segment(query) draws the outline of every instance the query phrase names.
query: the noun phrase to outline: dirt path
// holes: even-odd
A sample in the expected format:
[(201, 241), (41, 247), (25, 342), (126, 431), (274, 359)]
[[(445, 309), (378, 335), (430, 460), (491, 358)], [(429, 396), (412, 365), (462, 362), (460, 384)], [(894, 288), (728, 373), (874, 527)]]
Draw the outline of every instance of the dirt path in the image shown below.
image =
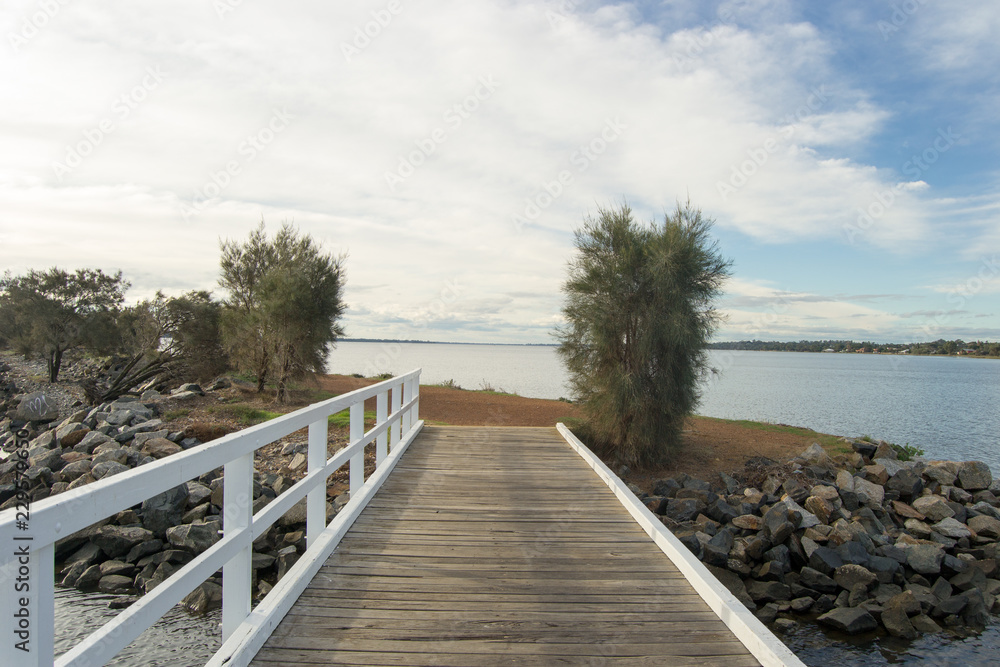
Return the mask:
[[(660, 478), (683, 472), (705, 479), (713, 473), (739, 471), (750, 457), (763, 457), (784, 461), (801, 452), (813, 442), (828, 445), (833, 438), (802, 429), (699, 417), (693, 417), (687, 422), (683, 450), (677, 453), (672, 464), (662, 468), (631, 471), (627, 478), (643, 487)], [(434, 386), (421, 386), (420, 417), (431, 423), (458, 425), (522, 426), (553, 426), (558, 422), (584, 416), (576, 406), (565, 402)], [(336, 375), (317, 376), (320, 387), (338, 394), (373, 384), (375, 380)]]

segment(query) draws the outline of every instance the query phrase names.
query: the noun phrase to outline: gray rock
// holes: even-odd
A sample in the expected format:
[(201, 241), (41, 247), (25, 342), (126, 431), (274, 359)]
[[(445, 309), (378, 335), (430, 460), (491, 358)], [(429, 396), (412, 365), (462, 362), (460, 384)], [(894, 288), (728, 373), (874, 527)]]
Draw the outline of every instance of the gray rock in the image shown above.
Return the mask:
[(884, 610), (881, 616), (881, 622), (886, 629), (891, 635), (905, 639), (915, 639), (920, 635), (913, 626), (905, 612), (899, 608), (891, 608)]
[(200, 553), (212, 546), (221, 539), (215, 523), (191, 523), (166, 529), (166, 536), (169, 542), (176, 547), (196, 553)]
[(886, 490), (896, 492), (901, 499), (908, 502), (919, 496), (923, 488), (923, 483), (920, 476), (911, 469), (903, 469), (891, 478), (885, 486)]
[(206, 500), (210, 499), (212, 495), (212, 491), (208, 486), (196, 481), (187, 481), (188, 498), (187, 507), (193, 507), (198, 506)]
[(910, 621), (913, 626), (918, 632), (926, 634), (932, 634), (941, 632), (942, 628), (929, 616), (925, 614), (918, 614), (910, 619)]
[(96, 563), (103, 555), (103, 553), (99, 546), (91, 542), (87, 542), (76, 551), (64, 560), (64, 565), (70, 566), (78, 563), (82, 563), (88, 567)]
[(833, 577), (834, 581), (842, 588), (850, 591), (859, 585), (863, 586), (866, 590), (874, 585), (877, 581), (877, 577), (863, 566), (852, 564), (846, 564), (837, 568)]
[(191, 612), (197, 614), (202, 614), (217, 609), (221, 609), (222, 603), (222, 587), (213, 581), (208, 581), (201, 584), (183, 599), (182, 604)]
[(944, 551), (939, 546), (918, 544), (907, 547), (907, 565), (920, 574), (938, 574), (941, 570), (941, 565), (944, 555)]
[(54, 400), (49, 397), (43, 392), (32, 392), (21, 397), (13, 417), (16, 420), (39, 422), (48, 422), (57, 419), (59, 415), (59, 410), (57, 405)]
[(91, 539), (109, 558), (117, 558), (126, 554), (137, 544), (153, 539), (153, 532), (140, 527), (127, 527), (107, 525), (100, 528), (96, 534)]
[(965, 490), (972, 491), (984, 489), (988, 489), (993, 480), (991, 472), (987, 464), (980, 461), (969, 461), (961, 464), (958, 473), (958, 484)]
[(874, 617), (866, 610), (856, 607), (838, 607), (818, 617), (819, 622), (830, 626), (847, 633), (853, 634), (877, 630), (878, 624)]
[(968, 527), (977, 533), (977, 535), (995, 540), (1000, 538), (1000, 520), (991, 516), (980, 515), (968, 519)]
[(665, 509), (665, 515), (681, 523), (693, 520), (700, 513), (704, 511), (707, 507), (705, 503), (699, 500), (693, 498), (675, 499), (669, 501)]
[(810, 589), (823, 593), (836, 593), (838, 590), (838, 584), (834, 579), (813, 568), (807, 566), (802, 568), (800, 572), (800, 583)]
[(82, 459), (65, 465), (61, 470), (60, 474), (63, 480), (69, 482), (74, 480), (81, 476), (89, 473), (93, 466), (92, 462), (87, 459)]
[(102, 576), (100, 569), (100, 566), (95, 564), (87, 568), (77, 579), (75, 585), (78, 589), (85, 590), (95, 588), (98, 584)]
[(114, 461), (105, 461), (94, 466), (91, 471), (90, 474), (95, 480), (113, 476), (129, 470), (128, 466)]
[(873, 463), (883, 466), (891, 479), (893, 477), (903, 470), (911, 468), (913, 464), (910, 462), (903, 462), (896, 459), (884, 458), (875, 458)]
[(44, 450), (29, 457), (28, 462), (31, 467), (47, 468), (53, 471), (58, 471), (65, 465), (65, 461), (61, 458), (61, 449), (57, 448), (56, 449)]
[(912, 503), (912, 507), (932, 521), (936, 522), (954, 516), (954, 511), (941, 496), (935, 495), (917, 497)]
[(182, 516), (187, 505), (189, 495), (187, 485), (181, 484), (153, 497), (143, 501), (141, 508), (143, 526), (152, 531), (158, 536), (163, 536), (167, 529), (180, 523)]
[(940, 534), (953, 539), (960, 539), (971, 535), (969, 528), (964, 524), (958, 521), (954, 518), (949, 517), (941, 520), (931, 526), (932, 530)]
[(958, 466), (953, 462), (936, 461), (931, 463), (926, 466), (923, 472), (923, 476), (944, 486), (950, 486), (954, 484), (957, 476)]
[(833, 469), (835, 465), (832, 459), (818, 443), (813, 443), (798, 456), (811, 464), (826, 468)]
[(783, 542), (791, 535), (794, 530), (794, 526), (789, 520), (789, 511), (786, 505), (779, 503), (768, 510), (764, 517), (764, 523), (763, 534), (774, 544), (779, 544)]
[(56, 439), (61, 442), (65, 437), (76, 431), (90, 431), (87, 427), (81, 423), (77, 422), (62, 425), (56, 429)]
[(778, 601), (786, 601), (790, 599), (791, 595), (789, 586), (780, 582), (774, 581), (759, 581), (751, 579), (746, 582), (747, 594), (757, 603), (764, 603)]
[(739, 576), (727, 570), (717, 567), (707, 566), (710, 572), (745, 606), (752, 611), (756, 610), (757, 606), (753, 599), (748, 593), (746, 585)]
[(128, 454), (123, 448), (117, 447), (119, 448), (105, 449), (92, 458), (92, 463), (96, 465), (107, 461), (111, 461), (127, 465), (128, 459)]
[(92, 431), (84, 437), (82, 441), (73, 447), (74, 451), (90, 454), (98, 447), (103, 444), (114, 441), (113, 439), (106, 435), (97, 431)]
[(842, 559), (836, 551), (827, 547), (819, 547), (809, 556), (809, 567), (822, 573), (828, 576), (832, 575), (836, 569), (844, 564)]
[(131, 426), (123, 429), (115, 438), (118, 442), (123, 443), (133, 439), (139, 434), (153, 432), (159, 430), (164, 423), (158, 419), (151, 419), (142, 422), (138, 422)]
[(860, 500), (871, 507), (881, 507), (884, 499), (884, 488), (880, 485), (873, 483), (861, 477), (855, 476), (854, 490), (858, 495)]

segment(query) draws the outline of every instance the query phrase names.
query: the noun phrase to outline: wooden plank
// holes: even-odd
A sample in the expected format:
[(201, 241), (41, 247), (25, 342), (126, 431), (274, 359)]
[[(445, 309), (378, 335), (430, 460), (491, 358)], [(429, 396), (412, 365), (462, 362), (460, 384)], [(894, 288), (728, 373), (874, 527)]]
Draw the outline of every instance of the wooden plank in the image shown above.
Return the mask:
[(504, 429), (425, 427), (389, 478), (255, 658), (253, 665), (307, 664), (407, 665), (574, 664), (605, 661), (619, 664), (721, 665), (739, 667), (759, 664), (636, 523), (590, 469), (552, 429)]

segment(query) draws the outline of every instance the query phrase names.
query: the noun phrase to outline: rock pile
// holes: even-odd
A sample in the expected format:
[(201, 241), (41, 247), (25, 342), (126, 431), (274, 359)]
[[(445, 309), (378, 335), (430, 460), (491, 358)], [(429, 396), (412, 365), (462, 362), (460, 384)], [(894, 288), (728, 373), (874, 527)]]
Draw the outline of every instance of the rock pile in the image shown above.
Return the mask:
[[(16, 505), (16, 458), (9, 455), (16, 445), (14, 432), (22, 428), (29, 431), (28, 469), (22, 474), (33, 502), (131, 469), (202, 444), (185, 432), (169, 432), (159, 418), (161, 399), (178, 399), (205, 394), (198, 385), (184, 384), (165, 397), (154, 391), (77, 411), (58, 422), (59, 411), (52, 407), (43, 393), (24, 394), (0, 423), (0, 445), (5, 453), (0, 465), (0, 511)], [(61, 583), (85, 590), (97, 589), (109, 593), (146, 593), (221, 538), (223, 495), (221, 468), (176, 487), (56, 543), (56, 563), (61, 566)], [(253, 542), (253, 566), (256, 592), (263, 594), (294, 564), (305, 549), (305, 499)], [(254, 514), (294, 483), (280, 475), (254, 473), (253, 506)], [(190, 609), (201, 612), (221, 605), (221, 577), (215, 576), (185, 600)], [(335, 514), (334, 504), (327, 503), (328, 520)], [(211, 389), (223, 389), (229, 385), (224, 381), (213, 384)], [(347, 500), (339, 497), (336, 510)]]
[(1000, 613), (1000, 543), (1000, 483), (983, 462), (900, 461), (890, 444), (855, 441), (852, 454), (833, 459), (816, 443), (785, 466), (774, 465), (757, 489), (723, 473), (714, 484), (683, 475), (658, 481), (650, 495), (641, 494), (642, 501), (756, 616), (783, 632), (793, 629), (800, 614), (851, 634), (882, 629), (894, 636), (912, 639), (922, 633), (985, 627), (991, 613)]

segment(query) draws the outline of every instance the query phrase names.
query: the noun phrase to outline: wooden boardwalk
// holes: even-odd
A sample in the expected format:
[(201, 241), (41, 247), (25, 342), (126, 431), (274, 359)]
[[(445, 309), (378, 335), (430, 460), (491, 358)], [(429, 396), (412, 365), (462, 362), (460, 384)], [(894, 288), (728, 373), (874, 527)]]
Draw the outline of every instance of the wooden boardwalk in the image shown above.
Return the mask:
[(555, 664), (690, 665), (759, 665), (636, 523), (611, 492), (553, 428), (425, 427), (338, 547), (253, 660), (253, 665), (551, 665)]

